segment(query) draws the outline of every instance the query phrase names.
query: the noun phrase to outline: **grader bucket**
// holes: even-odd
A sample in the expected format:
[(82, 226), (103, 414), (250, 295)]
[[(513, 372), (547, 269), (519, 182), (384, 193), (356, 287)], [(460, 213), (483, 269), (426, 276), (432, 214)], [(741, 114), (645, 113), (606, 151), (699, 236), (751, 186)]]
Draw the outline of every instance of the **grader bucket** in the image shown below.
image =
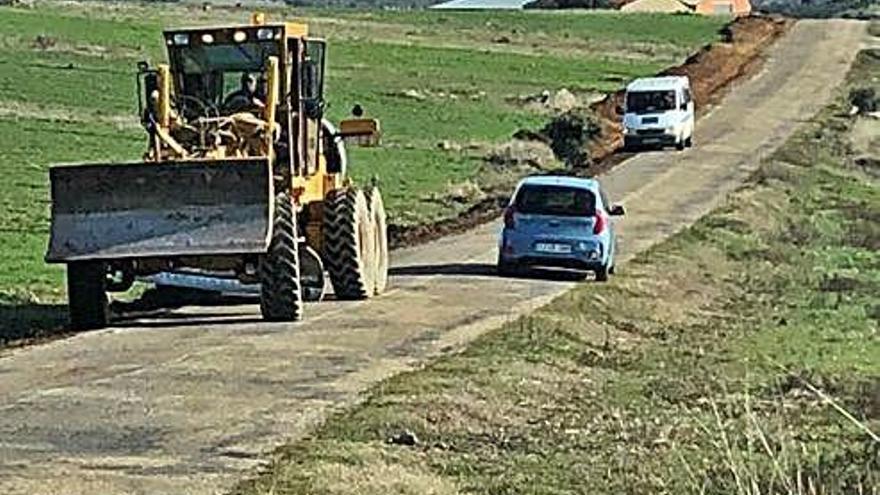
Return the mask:
[(46, 257), (47, 262), (62, 262), (158, 257), (260, 253), (267, 251), (272, 222), (273, 200), (272, 172), (268, 158), (208, 160), (154, 163), (135, 163), (59, 166), (50, 169), (52, 212), (49, 248)]

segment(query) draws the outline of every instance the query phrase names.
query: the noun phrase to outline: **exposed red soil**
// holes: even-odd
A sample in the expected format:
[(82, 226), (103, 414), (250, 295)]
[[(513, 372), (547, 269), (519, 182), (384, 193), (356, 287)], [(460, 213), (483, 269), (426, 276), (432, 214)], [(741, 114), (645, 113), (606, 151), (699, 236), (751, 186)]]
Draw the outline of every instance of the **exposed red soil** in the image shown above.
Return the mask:
[[(706, 46), (688, 58), (683, 64), (665, 70), (658, 75), (687, 75), (690, 79), (695, 103), (698, 109), (704, 110), (719, 100), (732, 83), (741, 78), (753, 74), (762, 63), (764, 49), (785, 32), (793, 21), (784, 18), (753, 16), (740, 18), (722, 29), (722, 40)], [(602, 138), (591, 145), (590, 152), (598, 166), (623, 145), (622, 129), (616, 107), (623, 104), (625, 92), (622, 88), (594, 105), (590, 108), (600, 120)]]

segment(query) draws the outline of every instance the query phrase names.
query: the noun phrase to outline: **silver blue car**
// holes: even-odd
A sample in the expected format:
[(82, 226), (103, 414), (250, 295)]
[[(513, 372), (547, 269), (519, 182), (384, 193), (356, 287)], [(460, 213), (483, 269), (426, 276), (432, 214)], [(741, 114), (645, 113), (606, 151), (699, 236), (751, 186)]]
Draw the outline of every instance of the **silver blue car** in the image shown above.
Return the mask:
[(497, 264), (499, 273), (506, 276), (517, 274), (530, 267), (557, 267), (595, 272), (596, 280), (605, 281), (614, 271), (614, 259), (616, 248), (615, 230), (609, 217), (625, 215), (622, 205), (611, 205), (597, 180), (563, 176), (533, 176), (524, 179), (519, 183), (504, 214), (504, 225), (500, 238)]

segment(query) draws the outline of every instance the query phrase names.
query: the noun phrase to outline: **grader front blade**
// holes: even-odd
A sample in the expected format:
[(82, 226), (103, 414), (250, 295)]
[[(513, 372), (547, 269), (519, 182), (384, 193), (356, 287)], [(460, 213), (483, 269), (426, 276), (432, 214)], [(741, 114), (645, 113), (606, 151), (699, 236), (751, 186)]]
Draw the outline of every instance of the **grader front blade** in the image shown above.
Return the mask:
[(62, 262), (135, 258), (260, 253), (267, 251), (272, 222), (273, 200), (272, 170), (266, 158), (139, 163), (57, 166), (50, 170), (52, 209), (49, 248), (45, 259), (50, 262)]

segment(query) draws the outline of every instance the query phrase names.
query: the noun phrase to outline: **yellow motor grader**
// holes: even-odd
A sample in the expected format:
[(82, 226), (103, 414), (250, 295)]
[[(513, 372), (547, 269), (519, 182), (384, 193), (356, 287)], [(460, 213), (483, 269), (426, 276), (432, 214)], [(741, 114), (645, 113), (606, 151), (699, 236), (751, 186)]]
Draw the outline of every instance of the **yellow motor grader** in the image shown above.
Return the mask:
[(304, 293), (313, 300), (322, 297), (325, 267), (337, 299), (364, 299), (383, 292), (387, 283), (388, 257), (386, 219), (381, 195), (375, 186), (361, 191), (346, 178), (347, 159), (345, 142), (378, 145), (380, 130), (377, 120), (364, 118), (359, 107), (336, 128), (324, 118), (325, 41), (309, 37), (307, 24), (269, 23), (257, 13), (246, 26), (168, 30), (163, 33), (169, 62), (152, 67), (145, 63), (138, 64), (139, 111), (148, 136), (148, 148), (141, 162), (63, 165), (50, 168), (52, 212), (47, 263), (66, 263), (71, 326), (82, 330), (108, 325), (108, 292), (128, 290), (136, 278), (163, 273), (197, 273), (228, 277), (247, 284), (259, 284), (262, 317), (270, 321), (293, 321), (302, 317)]

